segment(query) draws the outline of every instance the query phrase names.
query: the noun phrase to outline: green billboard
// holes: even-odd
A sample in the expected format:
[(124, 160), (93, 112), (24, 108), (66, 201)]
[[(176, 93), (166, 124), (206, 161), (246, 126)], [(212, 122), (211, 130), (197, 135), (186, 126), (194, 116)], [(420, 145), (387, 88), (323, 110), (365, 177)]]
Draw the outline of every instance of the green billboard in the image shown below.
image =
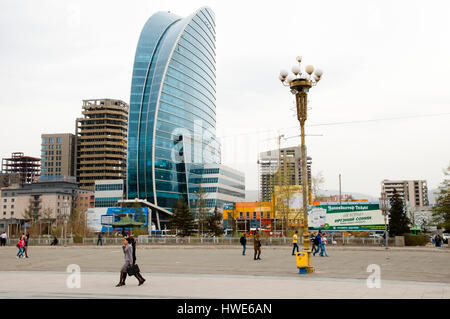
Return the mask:
[(342, 205), (316, 205), (308, 207), (308, 223), (309, 229), (314, 230), (345, 231), (381, 231), (385, 229), (385, 220), (383, 214), (379, 208), (379, 204), (367, 203), (369, 204), (347, 204), (343, 203)]

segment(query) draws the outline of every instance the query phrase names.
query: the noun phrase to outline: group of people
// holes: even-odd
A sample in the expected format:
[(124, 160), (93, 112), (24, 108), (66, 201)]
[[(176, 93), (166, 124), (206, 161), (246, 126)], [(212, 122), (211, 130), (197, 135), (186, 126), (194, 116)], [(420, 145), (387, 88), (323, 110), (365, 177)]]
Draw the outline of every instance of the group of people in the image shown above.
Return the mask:
[[(316, 234), (311, 237), (312, 246), (312, 250), (314, 257), (316, 253), (319, 253), (323, 258), (324, 256), (328, 257), (326, 249), (327, 241), (327, 235), (320, 231)], [(261, 254), (261, 245), (262, 247), (260, 236), (257, 229), (254, 233), (254, 237), (253, 241), (254, 247), (254, 260), (261, 260), (260, 256)], [(292, 255), (295, 255), (295, 251), (299, 252), (298, 239), (298, 231), (295, 231), (292, 241), (293, 245)], [(246, 254), (247, 237), (246, 233), (242, 233), (240, 240), (240, 244), (241, 244), (243, 248), (242, 255)]]
[[(257, 229), (254, 233), (254, 238), (253, 242), (254, 246), (254, 260), (261, 260), (260, 256), (261, 254), (261, 245), (262, 247), (261, 241), (258, 230)], [(240, 239), (240, 243), (243, 247), (242, 255), (246, 256), (245, 255), (246, 251), (246, 246), (247, 242), (246, 235), (247, 234), (243, 233)]]
[(319, 232), (315, 234), (311, 237), (312, 245), (313, 256), (315, 256), (319, 251), (320, 256), (324, 257), (324, 256), (328, 257), (326, 249), (326, 246), (328, 242), (327, 236), (326, 234), (319, 231)]
[(28, 232), (26, 235), (24, 234), (21, 235), (17, 244), (18, 252), (16, 256), (17, 260), (19, 258), (29, 258), (28, 253), (28, 242), (30, 236)]
[(443, 238), (438, 234), (436, 234), (432, 239), (432, 241), (435, 245), (436, 247), (440, 247), (442, 246)]

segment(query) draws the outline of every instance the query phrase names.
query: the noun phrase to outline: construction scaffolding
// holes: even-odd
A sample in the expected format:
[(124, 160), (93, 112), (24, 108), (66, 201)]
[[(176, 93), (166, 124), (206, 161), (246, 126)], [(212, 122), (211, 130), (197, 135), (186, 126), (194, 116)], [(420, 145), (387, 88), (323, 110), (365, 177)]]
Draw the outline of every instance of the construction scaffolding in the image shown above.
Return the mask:
[(23, 184), (29, 184), (36, 181), (40, 174), (41, 165), (40, 163), (41, 159), (34, 157), (26, 156), (21, 152), (15, 152), (11, 154), (11, 158), (2, 158), (2, 174), (8, 174), (19, 173), (20, 177), (20, 182), (23, 186)]

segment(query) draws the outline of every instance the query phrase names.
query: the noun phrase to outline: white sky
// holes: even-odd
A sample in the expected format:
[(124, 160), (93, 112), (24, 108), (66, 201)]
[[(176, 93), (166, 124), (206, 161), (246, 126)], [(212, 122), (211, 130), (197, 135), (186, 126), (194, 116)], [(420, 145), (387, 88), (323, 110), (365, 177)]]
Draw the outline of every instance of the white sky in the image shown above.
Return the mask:
[[(2, 0), (0, 6), (0, 84), (1, 91), (0, 157), (9, 157), (12, 152), (20, 151), (33, 156), (40, 156), (40, 133), (74, 132), (75, 118), (81, 116), (82, 99), (97, 98), (117, 98), (129, 102), (132, 67), (139, 34), (146, 21), (153, 13), (163, 10), (185, 16), (207, 4), (216, 13), (217, 35), (217, 130), (222, 142), (223, 163), (246, 172), (246, 189), (257, 189), (257, 152), (276, 148), (277, 130), (289, 137), (298, 135), (298, 123), (294, 115), (294, 100), (288, 89), (282, 86), (278, 79), (279, 69), (291, 69), (297, 55), (302, 55), (305, 63), (319, 67), (324, 71), (323, 80), (310, 91), (308, 124), (409, 117), (402, 119), (354, 124), (307, 127), (307, 133), (324, 135), (307, 137), (308, 153), (313, 159), (313, 174), (322, 171), (325, 178), (324, 189), (338, 189), (338, 174), (342, 173), (343, 191), (364, 193), (379, 197), (381, 179), (427, 179), (430, 188), (436, 188), (443, 179), (442, 169), (450, 164), (450, 95), (449, 91), (450, 55), (450, 3), (446, 1), (212, 1), (160, 1), (24, 1)], [(282, 147), (298, 144), (299, 137), (283, 141)], [(447, 115), (428, 117), (412, 117), (417, 115), (447, 113)]]

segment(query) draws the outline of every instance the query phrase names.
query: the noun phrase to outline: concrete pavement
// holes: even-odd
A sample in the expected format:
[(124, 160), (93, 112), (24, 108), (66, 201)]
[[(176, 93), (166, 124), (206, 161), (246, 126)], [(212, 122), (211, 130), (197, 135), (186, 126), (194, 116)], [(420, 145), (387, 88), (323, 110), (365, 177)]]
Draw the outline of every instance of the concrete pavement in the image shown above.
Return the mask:
[(105, 272), (87, 272), (81, 274), (81, 288), (67, 288), (66, 281), (69, 274), (61, 272), (46, 271), (36, 272), (2, 272), (0, 274), (0, 298), (149, 298), (175, 298), (186, 299), (195, 298), (278, 299), (282, 298), (291, 299), (316, 298), (323, 299), (333, 299), (402, 298), (423, 298), (450, 299), (450, 285), (439, 283), (422, 283), (406, 281), (400, 281), (382, 280), (380, 288), (367, 288), (366, 280), (354, 279), (312, 278), (304, 276), (290, 277), (216, 275), (180, 274), (154, 274), (142, 273), (147, 280), (142, 286), (137, 286), (137, 280), (133, 277), (128, 277), (124, 287), (114, 287), (118, 280), (118, 274)]
[[(139, 288), (135, 278), (127, 278), (127, 286), (118, 288), (114, 287), (119, 278), (119, 270), (124, 261), (121, 247), (30, 247), (28, 259), (15, 259), (15, 247), (1, 247), (0, 252), (0, 298), (121, 298), (125, 295), (134, 298), (329, 298), (450, 298), (450, 249), (417, 250), (405, 249), (392, 249), (328, 248), (329, 257), (312, 257), (316, 273), (305, 275), (299, 275), (290, 247), (263, 248), (261, 261), (254, 261), (251, 248), (244, 257), (239, 247), (216, 248), (174, 246), (168, 247), (138, 247), (137, 262), (148, 281)], [(77, 264), (81, 270), (81, 288), (67, 288), (66, 280), (69, 275), (66, 271), (68, 264)], [(373, 274), (369, 267), (379, 267), (381, 288), (367, 288), (367, 278)]]

